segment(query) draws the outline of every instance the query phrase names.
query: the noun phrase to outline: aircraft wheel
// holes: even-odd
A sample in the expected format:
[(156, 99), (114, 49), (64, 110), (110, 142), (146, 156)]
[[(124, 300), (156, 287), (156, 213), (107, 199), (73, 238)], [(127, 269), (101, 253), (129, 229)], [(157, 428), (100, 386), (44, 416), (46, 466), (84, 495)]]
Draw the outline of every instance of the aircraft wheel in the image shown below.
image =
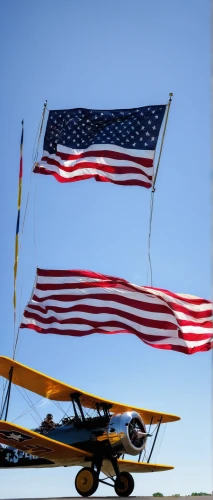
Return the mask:
[(76, 477), (75, 482), (75, 486), (77, 491), (81, 496), (86, 497), (87, 497), (95, 493), (96, 489), (97, 491), (99, 481), (98, 480), (98, 475), (96, 471), (95, 471), (90, 468), (84, 468), (79, 471), (79, 472)]
[(128, 497), (132, 492), (134, 488), (134, 480), (131, 474), (127, 472), (121, 472), (119, 478), (116, 479), (114, 488), (117, 495), (121, 497)]

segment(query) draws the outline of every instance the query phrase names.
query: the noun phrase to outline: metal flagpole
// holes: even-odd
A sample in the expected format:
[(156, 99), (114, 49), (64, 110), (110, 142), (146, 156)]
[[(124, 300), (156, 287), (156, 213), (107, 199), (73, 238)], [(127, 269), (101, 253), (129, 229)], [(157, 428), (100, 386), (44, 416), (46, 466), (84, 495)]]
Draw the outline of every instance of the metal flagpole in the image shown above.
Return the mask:
[(170, 97), (167, 106), (166, 114), (165, 118), (165, 122), (163, 131), (161, 143), (158, 159), (155, 173), (152, 187), (152, 192), (156, 191), (155, 190), (155, 185), (159, 168), (160, 161), (164, 142), (167, 125), (169, 113), (173, 95), (173, 93), (170, 93), (169, 95)]
[[(151, 236), (152, 224), (153, 212), (154, 200), (155, 186), (159, 168), (162, 151), (164, 142), (167, 125), (169, 113), (173, 95), (173, 93), (169, 93), (169, 100), (167, 106), (165, 118), (164, 127), (162, 137), (158, 159), (155, 174), (154, 172), (153, 178), (152, 189), (150, 203), (150, 215), (149, 226), (148, 247), (148, 255), (150, 274), (150, 282), (152, 287), (152, 273), (151, 252)], [(148, 285), (148, 280), (149, 272), (148, 270), (147, 283)]]
[(35, 152), (33, 160), (33, 164), (32, 168), (34, 168), (35, 165), (37, 160), (38, 155), (39, 145), (43, 128), (44, 122), (47, 106), (47, 99), (44, 104), (41, 120), (40, 125), (38, 136), (37, 144), (36, 148), (36, 152)]

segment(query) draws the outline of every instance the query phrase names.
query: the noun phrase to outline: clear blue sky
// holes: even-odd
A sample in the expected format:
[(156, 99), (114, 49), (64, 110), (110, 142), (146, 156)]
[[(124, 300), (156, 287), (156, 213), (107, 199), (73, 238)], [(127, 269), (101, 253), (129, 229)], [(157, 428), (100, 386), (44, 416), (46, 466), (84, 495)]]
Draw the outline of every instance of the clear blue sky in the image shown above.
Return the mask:
[[(0, 207), (1, 257), (0, 261), (1, 283), (0, 291), (1, 319), (0, 353), (11, 357), (13, 337), (13, 273), (19, 158), (20, 124), (24, 117), (25, 123), (22, 222), (27, 193), (30, 188), (29, 204), (20, 251), (18, 283), (18, 312), (20, 316), (32, 290), (36, 266), (53, 268), (88, 269), (121, 277), (137, 284), (146, 285), (148, 265), (147, 251), (150, 191), (137, 187), (125, 187), (96, 182), (92, 180), (64, 185), (57, 183), (55, 179), (32, 174), (30, 183), (33, 145), (44, 102), (47, 98), (49, 109), (80, 107), (109, 109), (167, 103), (169, 91), (174, 93), (161, 163), (156, 187), (152, 234), (153, 285), (177, 292), (188, 293), (211, 299), (210, 269), (210, 14), (210, 2), (202, 0), (175, 2), (167, 0), (116, 0), (99, 1), (49, 0), (32, 2), (7, 0), (1, 3), (0, 29), (1, 59), (1, 188)], [(42, 335), (22, 329), (17, 359), (54, 377), (100, 396), (152, 409), (179, 414), (182, 420), (167, 427), (163, 437), (162, 433), (152, 461), (175, 465), (174, 472), (137, 475), (134, 495), (150, 495), (154, 492), (189, 494), (193, 491), (211, 491), (211, 353), (201, 353), (190, 356), (154, 349), (145, 345), (132, 335), (92, 336), (79, 339)], [(76, 469), (0, 471), (1, 497), (73, 496)], [(12, 395), (9, 419), (14, 420), (28, 405), (14, 388)], [(55, 420), (61, 418), (60, 410), (48, 403), (38, 408), (41, 416), (52, 410)], [(34, 427), (34, 419), (29, 414), (16, 421), (22, 425)], [(101, 485), (97, 493), (110, 495), (112, 491)]]

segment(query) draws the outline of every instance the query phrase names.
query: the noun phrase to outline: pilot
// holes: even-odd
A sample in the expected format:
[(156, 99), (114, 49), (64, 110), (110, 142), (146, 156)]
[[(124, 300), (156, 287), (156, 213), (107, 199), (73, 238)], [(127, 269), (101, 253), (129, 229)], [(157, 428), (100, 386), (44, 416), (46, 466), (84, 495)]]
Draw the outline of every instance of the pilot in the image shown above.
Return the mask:
[(57, 423), (56, 425), (54, 421), (53, 420), (53, 415), (48, 413), (45, 418), (41, 424), (41, 432), (43, 433), (47, 433), (51, 430), (56, 427)]

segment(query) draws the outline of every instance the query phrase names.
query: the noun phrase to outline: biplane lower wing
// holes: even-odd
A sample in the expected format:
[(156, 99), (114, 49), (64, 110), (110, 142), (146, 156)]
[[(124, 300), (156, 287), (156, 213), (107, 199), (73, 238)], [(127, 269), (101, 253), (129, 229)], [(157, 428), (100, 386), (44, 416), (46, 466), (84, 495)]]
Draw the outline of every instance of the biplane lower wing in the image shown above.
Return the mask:
[(135, 411), (140, 414), (145, 424), (157, 424), (161, 419), (161, 423), (166, 423), (180, 420), (180, 417), (175, 415), (130, 406), (104, 399), (80, 390), (43, 374), (16, 361), (2, 356), (0, 359), (0, 375), (9, 380), (11, 375), (12, 383), (29, 390), (51, 400), (62, 401), (70, 401), (72, 394), (78, 394), (83, 407), (96, 410), (98, 405), (104, 404), (109, 406), (111, 413), (117, 413), (129, 411)]
[[(83, 467), (91, 465), (91, 453), (90, 453), (56, 441), (40, 434), (9, 422), (0, 421), (0, 442), (5, 445), (21, 451), (25, 454), (36, 457), (36, 460), (24, 460), (23, 457), (19, 459), (8, 461), (2, 460), (0, 455), (0, 468), (15, 467), (49, 467), (72, 466), (81, 466)], [(119, 459), (118, 462), (120, 472), (142, 473), (162, 471), (173, 469), (173, 466), (161, 465)], [(101, 471), (107, 476), (112, 476), (115, 474), (111, 462), (104, 459)]]
[[(157, 464), (153, 464), (144, 462), (139, 462), (119, 459), (118, 462), (120, 472), (138, 473), (159, 472), (170, 470), (175, 468), (173, 466)], [(102, 473), (103, 471), (106, 476), (109, 476), (114, 475), (113, 468), (111, 462), (107, 460), (104, 460), (102, 468)]]
[[(9, 463), (5, 466), (18, 467), (48, 467), (71, 466), (91, 466), (91, 454), (85, 451), (63, 444), (32, 431), (5, 421), (0, 421), (0, 442), (3, 444), (21, 451), (28, 455), (31, 455), (37, 458), (37, 461), (32, 461), (24, 462), (22, 457), (19, 461)], [(119, 459), (118, 462), (119, 468), (121, 472), (125, 471), (133, 473), (142, 473), (172, 470), (173, 466), (161, 465)], [(102, 472), (107, 476), (112, 476), (115, 474), (111, 463), (108, 459), (103, 461)], [(3, 466), (0, 460), (0, 468)]]
[(52, 466), (74, 466), (85, 465), (85, 461), (91, 460), (91, 453), (73, 447), (54, 440), (35, 432), (9, 422), (0, 421), (0, 443), (14, 448), (30, 455), (48, 460)]

